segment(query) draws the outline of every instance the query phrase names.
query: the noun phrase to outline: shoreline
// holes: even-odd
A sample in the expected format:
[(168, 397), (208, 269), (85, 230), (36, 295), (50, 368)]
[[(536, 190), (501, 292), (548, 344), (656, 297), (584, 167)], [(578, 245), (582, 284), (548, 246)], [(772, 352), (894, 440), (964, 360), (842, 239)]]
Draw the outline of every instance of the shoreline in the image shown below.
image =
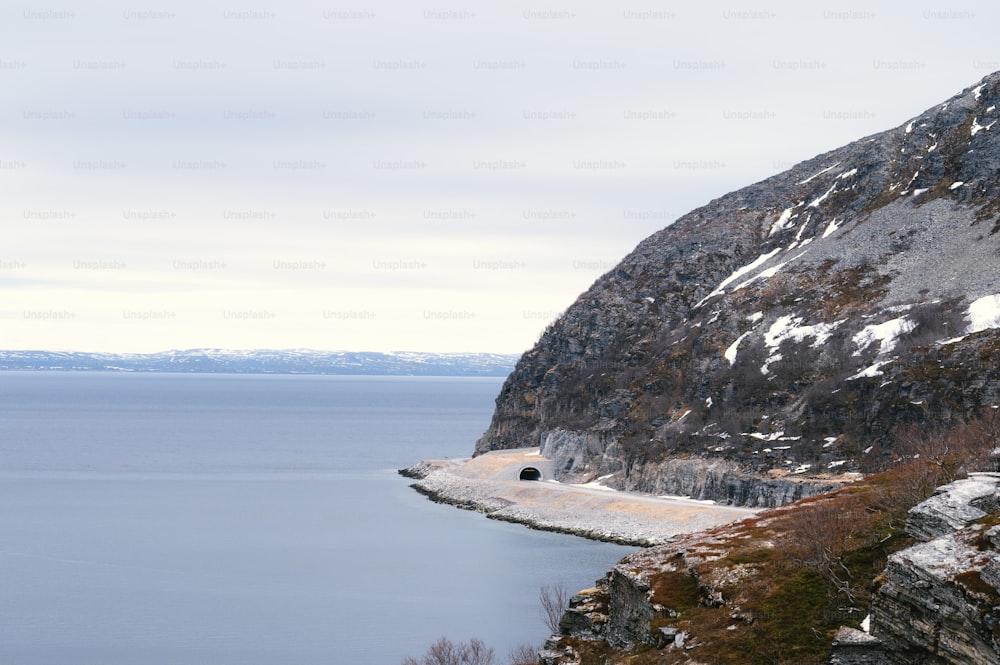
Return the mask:
[(589, 530), (538, 521), (528, 517), (521, 517), (506, 515), (497, 510), (492, 510), (486, 505), (453, 498), (444, 493), (423, 487), (418, 483), (414, 483), (409, 486), (433, 502), (483, 514), (486, 518), (521, 525), (534, 530), (571, 535), (591, 540), (628, 546), (643, 547), (650, 547), (664, 543), (650, 541), (645, 539), (631, 538), (593, 530)]
[(426, 460), (398, 471), (399, 475), (416, 480), (409, 486), (434, 502), (481, 513), (490, 519), (519, 524), (533, 529), (583, 537), (587, 539), (637, 547), (649, 547), (666, 543), (681, 534), (699, 531), (754, 516), (758, 510), (713, 504), (676, 497), (665, 497), (617, 491), (592, 483), (581, 485), (562, 484), (552, 479), (519, 480), (520, 471), (527, 467), (544, 468), (549, 461), (541, 457), (537, 448), (488, 452), (476, 458), (456, 460)]

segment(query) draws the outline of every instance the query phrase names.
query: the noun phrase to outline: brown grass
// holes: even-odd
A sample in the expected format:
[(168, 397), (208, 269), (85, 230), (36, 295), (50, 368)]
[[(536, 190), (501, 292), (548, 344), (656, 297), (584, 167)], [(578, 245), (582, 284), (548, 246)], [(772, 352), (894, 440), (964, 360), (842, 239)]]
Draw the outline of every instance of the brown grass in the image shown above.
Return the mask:
[[(914, 439), (914, 431), (900, 432), (902, 447), (919, 445), (925, 453), (920, 457), (826, 495), (812, 497), (741, 522), (691, 537), (682, 544), (686, 564), (677, 572), (649, 572), (653, 601), (673, 610), (676, 615), (654, 621), (654, 630), (665, 624), (690, 634), (685, 651), (646, 648), (607, 662), (649, 665), (656, 663), (708, 662), (718, 665), (740, 665), (751, 662), (808, 665), (826, 663), (834, 632), (842, 625), (858, 626), (866, 612), (889, 554), (913, 543), (903, 530), (907, 510), (939, 486), (965, 474), (971, 467), (969, 460), (983, 461), (997, 440), (1000, 418), (988, 413), (984, 418), (944, 431), (926, 432)], [(985, 594), (987, 585), (973, 572), (958, 579), (972, 593)]]

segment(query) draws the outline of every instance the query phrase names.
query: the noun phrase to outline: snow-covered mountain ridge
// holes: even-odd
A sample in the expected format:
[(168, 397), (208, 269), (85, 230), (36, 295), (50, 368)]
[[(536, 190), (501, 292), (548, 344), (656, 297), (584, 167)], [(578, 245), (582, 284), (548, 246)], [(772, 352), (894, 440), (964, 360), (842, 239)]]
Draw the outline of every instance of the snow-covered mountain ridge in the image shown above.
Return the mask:
[(438, 376), (480, 376), (503, 377), (509, 374), (517, 359), (517, 355), (481, 353), (450, 353), (321, 351), (304, 349), (284, 350), (254, 350), (188, 349), (146, 354), (124, 354), (9, 350), (0, 352), (0, 370), (36, 370), (219, 373)]

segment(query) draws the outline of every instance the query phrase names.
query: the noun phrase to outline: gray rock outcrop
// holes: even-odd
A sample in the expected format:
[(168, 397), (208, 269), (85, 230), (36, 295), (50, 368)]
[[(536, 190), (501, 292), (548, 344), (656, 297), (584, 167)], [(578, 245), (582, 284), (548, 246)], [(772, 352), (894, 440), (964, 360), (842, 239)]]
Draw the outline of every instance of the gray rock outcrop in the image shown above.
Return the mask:
[(872, 602), (870, 637), (835, 642), (831, 664), (861, 662), (918, 665), (944, 664), (985, 665), (1000, 662), (1000, 529), (1000, 474), (984, 473), (943, 486), (932, 497), (911, 510), (907, 526), (907, 532), (925, 541), (890, 556), (884, 575), (884, 581)]
[(626, 652), (636, 646), (661, 647), (683, 643), (684, 636), (682, 632), (653, 628), (653, 621), (673, 615), (672, 609), (654, 601), (650, 574), (686, 574), (684, 557), (663, 557), (661, 552), (647, 550), (638, 552), (625, 558), (597, 582), (597, 586), (573, 596), (560, 622), (560, 635), (553, 636), (542, 655), (541, 665), (569, 665), (578, 661), (575, 652), (559, 641), (566, 637), (589, 642), (601, 642), (615, 649)]
[(906, 527), (907, 533), (920, 541), (929, 541), (941, 536), (948, 535), (965, 528), (984, 518), (987, 514), (1000, 511), (1000, 495), (998, 495), (998, 476), (994, 473), (973, 473), (966, 479), (960, 480), (937, 489), (931, 497), (911, 509)]

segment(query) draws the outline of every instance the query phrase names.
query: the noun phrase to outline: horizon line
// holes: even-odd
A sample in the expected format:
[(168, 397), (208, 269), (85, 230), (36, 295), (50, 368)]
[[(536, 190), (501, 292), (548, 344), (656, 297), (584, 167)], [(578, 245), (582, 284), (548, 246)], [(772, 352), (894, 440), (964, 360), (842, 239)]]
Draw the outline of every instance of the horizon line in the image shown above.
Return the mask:
[(304, 347), (265, 347), (243, 348), (208, 347), (189, 347), (187, 348), (173, 348), (156, 351), (141, 352), (65, 350), (37, 348), (0, 348), (0, 353), (40, 353), (63, 354), (137, 356), (160, 355), (170, 353), (202, 352), (209, 351), (227, 353), (284, 352), (333, 353), (358, 353), (387, 355), (400, 354), (419, 354), (445, 356), (470, 355), (521, 356), (528, 350), (517, 352), (480, 351), (427, 351), (398, 349), (387, 351), (359, 350), (343, 349), (320, 349)]

